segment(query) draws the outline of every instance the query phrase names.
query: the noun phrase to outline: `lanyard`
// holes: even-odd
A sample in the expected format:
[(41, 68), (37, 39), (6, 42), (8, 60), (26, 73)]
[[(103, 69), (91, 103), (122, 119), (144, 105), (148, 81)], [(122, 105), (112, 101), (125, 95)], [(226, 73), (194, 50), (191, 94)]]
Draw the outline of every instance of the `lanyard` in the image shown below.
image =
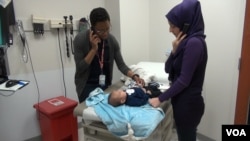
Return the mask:
[(99, 64), (100, 64), (101, 72), (103, 72), (104, 56), (104, 40), (103, 42), (101, 54), (101, 59), (98, 52), (97, 53)]

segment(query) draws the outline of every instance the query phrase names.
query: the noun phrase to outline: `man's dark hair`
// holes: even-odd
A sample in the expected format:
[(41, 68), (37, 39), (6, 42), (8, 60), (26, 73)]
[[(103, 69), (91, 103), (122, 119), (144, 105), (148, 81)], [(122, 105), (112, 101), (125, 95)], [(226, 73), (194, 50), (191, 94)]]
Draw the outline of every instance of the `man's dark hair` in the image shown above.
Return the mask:
[(92, 26), (95, 26), (97, 22), (99, 22), (108, 21), (106, 20), (110, 21), (110, 17), (107, 11), (105, 11), (107, 10), (101, 7), (97, 7), (99, 8), (95, 8), (91, 11), (90, 16), (90, 22)]

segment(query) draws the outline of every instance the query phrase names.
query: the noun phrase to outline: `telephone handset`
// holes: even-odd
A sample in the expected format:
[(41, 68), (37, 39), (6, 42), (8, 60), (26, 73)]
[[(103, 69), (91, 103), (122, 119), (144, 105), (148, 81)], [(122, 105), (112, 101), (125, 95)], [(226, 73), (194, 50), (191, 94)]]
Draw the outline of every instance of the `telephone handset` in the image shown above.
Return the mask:
[(91, 26), (91, 30), (93, 31), (93, 35), (97, 33), (96, 32), (93, 26)]
[(185, 23), (184, 24), (182, 30), (183, 34), (186, 34), (189, 28), (189, 25), (191, 24)]

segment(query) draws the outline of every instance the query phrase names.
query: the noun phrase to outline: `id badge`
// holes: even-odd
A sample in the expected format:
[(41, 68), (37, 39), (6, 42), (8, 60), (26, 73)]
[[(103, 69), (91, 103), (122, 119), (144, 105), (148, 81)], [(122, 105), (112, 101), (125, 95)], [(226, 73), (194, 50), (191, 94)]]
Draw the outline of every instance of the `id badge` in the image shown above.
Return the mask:
[(100, 76), (99, 74), (99, 85), (104, 86), (105, 84), (105, 75), (101, 74)]

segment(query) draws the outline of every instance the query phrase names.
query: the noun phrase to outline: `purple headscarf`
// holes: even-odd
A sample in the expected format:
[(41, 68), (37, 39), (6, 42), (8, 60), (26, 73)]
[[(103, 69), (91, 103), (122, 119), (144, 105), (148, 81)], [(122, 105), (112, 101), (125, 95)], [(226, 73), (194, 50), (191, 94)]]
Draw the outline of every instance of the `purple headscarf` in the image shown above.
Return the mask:
[(183, 0), (182, 2), (174, 7), (166, 14), (166, 18), (173, 24), (182, 30), (184, 24), (187, 23), (190, 25), (187, 34), (189, 36), (201, 36), (205, 37), (204, 32), (204, 23), (201, 9), (200, 2), (196, 0)]
[[(201, 39), (206, 49), (205, 35), (204, 32), (204, 23), (201, 8), (200, 2), (197, 0), (183, 0), (182, 2), (171, 9), (166, 15), (166, 17), (169, 21), (170, 22), (182, 30), (182, 28), (185, 23), (189, 24), (189, 29), (188, 29), (186, 38), (180, 43), (176, 51), (172, 56), (174, 58), (178, 57), (179, 54), (182, 54), (185, 49), (185, 46), (189, 39), (193, 38), (193, 37)], [(169, 72), (169, 80), (173, 81), (173, 80), (177, 78), (174, 75), (176, 74), (172, 72), (174, 71), (172, 64), (167, 62), (165, 65), (165, 70), (168, 74)]]

